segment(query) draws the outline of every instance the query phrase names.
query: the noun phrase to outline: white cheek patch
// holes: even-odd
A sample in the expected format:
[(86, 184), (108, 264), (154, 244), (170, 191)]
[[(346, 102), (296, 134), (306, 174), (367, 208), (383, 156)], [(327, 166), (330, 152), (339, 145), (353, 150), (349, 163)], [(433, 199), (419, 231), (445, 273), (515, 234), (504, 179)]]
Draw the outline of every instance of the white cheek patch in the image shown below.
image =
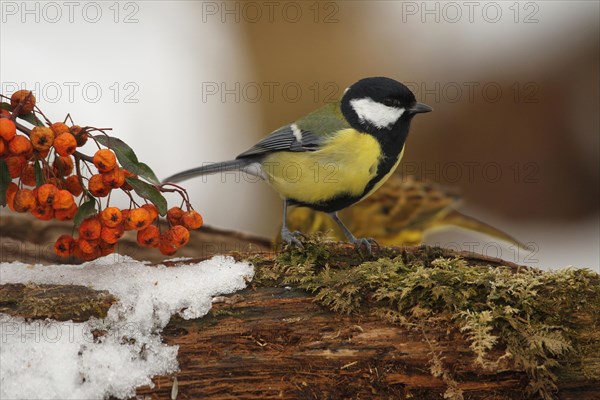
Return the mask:
[(351, 100), (350, 103), (361, 122), (366, 122), (378, 128), (389, 128), (395, 124), (405, 111), (405, 108), (397, 108), (384, 105), (375, 101), (367, 97), (365, 98)]
[(296, 124), (293, 124), (290, 126), (293, 134), (297, 141), (301, 143), (302, 141), (302, 132), (298, 127)]

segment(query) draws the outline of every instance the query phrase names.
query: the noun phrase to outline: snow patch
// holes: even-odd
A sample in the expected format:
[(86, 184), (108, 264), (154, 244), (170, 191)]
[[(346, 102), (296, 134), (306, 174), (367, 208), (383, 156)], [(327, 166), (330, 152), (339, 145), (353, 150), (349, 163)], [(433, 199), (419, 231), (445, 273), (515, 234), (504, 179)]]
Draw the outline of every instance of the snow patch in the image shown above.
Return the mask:
[[(111, 255), (77, 266), (70, 265), (34, 266), (16, 262), (0, 264), (0, 284), (12, 283), (67, 284), (83, 285), (99, 290), (108, 290), (120, 300), (110, 308), (106, 318), (79, 323), (44, 320), (27, 321), (21, 318), (0, 314), (0, 399), (100, 399), (110, 396), (125, 398), (135, 395), (135, 387), (152, 384), (151, 376), (172, 373), (178, 370), (177, 355), (178, 347), (164, 345), (159, 334), (175, 313), (186, 319), (203, 317), (210, 310), (213, 297), (243, 289), (254, 274), (253, 266), (221, 255), (200, 263), (174, 267), (152, 266), (127, 257)], [(102, 332), (102, 336), (94, 338), (92, 332)]]

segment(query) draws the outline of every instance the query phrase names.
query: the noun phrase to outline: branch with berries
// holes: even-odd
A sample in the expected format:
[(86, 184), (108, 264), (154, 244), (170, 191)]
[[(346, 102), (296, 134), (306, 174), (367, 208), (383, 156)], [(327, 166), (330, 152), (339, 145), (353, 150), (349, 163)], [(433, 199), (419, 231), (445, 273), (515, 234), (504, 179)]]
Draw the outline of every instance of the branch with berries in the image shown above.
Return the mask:
[[(201, 215), (192, 208), (188, 194), (184, 188), (170, 183), (162, 184), (149, 166), (139, 161), (133, 149), (120, 139), (107, 134), (111, 129), (75, 125), (69, 115), (61, 122), (52, 122), (36, 105), (36, 100), (32, 92), (20, 89), (9, 98), (1, 94), (0, 113), (0, 204), (20, 213), (29, 213), (41, 220), (74, 221), (73, 235), (61, 235), (54, 244), (55, 253), (63, 257), (73, 257), (86, 261), (113, 253), (125, 231), (137, 231), (137, 243), (143, 247), (158, 248), (163, 255), (172, 255), (189, 241), (189, 231), (200, 228), (203, 223)], [(129, 208), (123, 209), (111, 206), (111, 197), (115, 191), (119, 191), (129, 198)], [(169, 208), (163, 193), (177, 192), (182, 198), (181, 205)], [(97, 149), (93, 155), (84, 154), (82, 147), (91, 140)], [(166, 216), (169, 227), (162, 231), (158, 222), (159, 216)]]

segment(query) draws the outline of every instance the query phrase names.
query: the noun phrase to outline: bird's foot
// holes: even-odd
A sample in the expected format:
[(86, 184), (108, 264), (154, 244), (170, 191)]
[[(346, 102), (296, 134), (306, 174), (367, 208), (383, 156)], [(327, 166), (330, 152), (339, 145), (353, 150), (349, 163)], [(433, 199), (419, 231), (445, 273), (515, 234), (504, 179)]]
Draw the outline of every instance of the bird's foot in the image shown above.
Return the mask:
[(352, 240), (350, 240), (356, 247), (359, 251), (360, 249), (363, 245), (366, 249), (368, 253), (368, 255), (372, 255), (372, 247), (373, 245), (377, 247), (379, 249), (379, 245), (375, 239), (371, 237), (367, 238), (355, 238)]
[(283, 243), (284, 241), (284, 247), (287, 243), (288, 246), (292, 245), (302, 250), (304, 247), (302, 243), (297, 238), (297, 237), (301, 237), (305, 238), (306, 237), (302, 232), (298, 231), (291, 232), (286, 228), (285, 228), (281, 230), (281, 236)]

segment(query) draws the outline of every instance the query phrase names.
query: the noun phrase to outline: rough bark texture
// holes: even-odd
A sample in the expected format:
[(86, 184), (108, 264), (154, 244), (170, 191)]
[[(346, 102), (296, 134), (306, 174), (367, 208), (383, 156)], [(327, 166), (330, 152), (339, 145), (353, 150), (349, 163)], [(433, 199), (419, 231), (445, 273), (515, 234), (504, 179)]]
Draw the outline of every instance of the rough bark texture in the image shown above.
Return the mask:
[[(228, 297), (220, 297), (208, 316), (195, 320), (173, 319), (162, 332), (166, 343), (179, 346), (178, 399), (230, 399), (234, 398), (253, 399), (283, 398), (292, 399), (406, 399), (440, 399), (448, 387), (448, 382), (431, 375), (430, 366), (432, 349), (441, 357), (444, 367), (451, 371), (459, 389), (463, 390), (466, 399), (523, 399), (527, 380), (522, 372), (509, 369), (499, 372), (485, 371), (473, 365), (473, 355), (460, 333), (435, 325), (412, 329), (388, 324), (377, 318), (333, 313), (315, 303), (313, 297), (302, 291), (288, 288), (260, 288), (244, 290)], [(103, 317), (114, 299), (110, 294), (78, 286), (9, 284), (0, 286), (0, 312), (32, 318), (85, 321), (91, 316)], [(562, 380), (560, 399), (600, 399), (600, 381)], [(140, 388), (137, 394), (155, 399), (171, 399), (173, 377), (155, 377), (155, 388)]]
[[(239, 292), (215, 305), (209, 316), (202, 319), (187, 321), (174, 318), (162, 332), (166, 343), (179, 346), (179, 360), (181, 371), (177, 374), (179, 399), (272, 399), (441, 399), (448, 386), (443, 379), (432, 376), (429, 366), (432, 348), (443, 357), (443, 365), (451, 371), (466, 399), (524, 399), (525, 374), (510, 369), (500, 372), (488, 372), (474, 366), (472, 353), (460, 333), (435, 326), (429, 326), (416, 330), (387, 324), (376, 318), (332, 313), (314, 302), (312, 297), (301, 291), (282, 288), (261, 288)], [(600, 382), (564, 381), (561, 385), (560, 399), (600, 399)], [(170, 399), (173, 377), (156, 377), (155, 388), (140, 388), (137, 394), (159, 399)]]

